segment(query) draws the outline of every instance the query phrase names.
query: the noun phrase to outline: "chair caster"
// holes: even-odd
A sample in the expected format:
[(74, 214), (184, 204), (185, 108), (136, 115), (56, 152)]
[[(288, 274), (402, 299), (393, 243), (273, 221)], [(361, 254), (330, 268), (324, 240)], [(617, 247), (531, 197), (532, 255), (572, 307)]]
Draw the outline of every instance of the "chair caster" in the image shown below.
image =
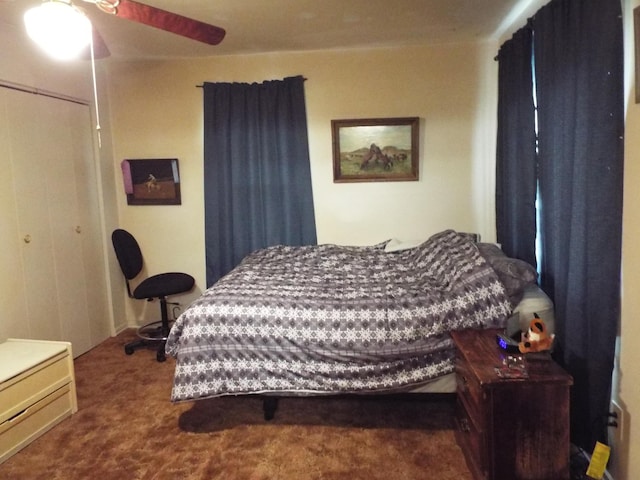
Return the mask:
[(124, 348), (125, 354), (128, 355), (132, 355), (134, 352), (134, 348), (128, 345), (127, 344)]

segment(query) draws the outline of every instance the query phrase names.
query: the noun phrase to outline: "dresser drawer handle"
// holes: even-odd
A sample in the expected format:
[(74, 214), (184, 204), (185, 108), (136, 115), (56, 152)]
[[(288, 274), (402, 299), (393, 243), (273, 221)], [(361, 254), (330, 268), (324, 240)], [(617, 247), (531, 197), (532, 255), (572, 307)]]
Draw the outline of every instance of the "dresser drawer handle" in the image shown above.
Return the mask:
[(461, 392), (462, 391), (467, 391), (468, 389), (469, 383), (467, 379), (464, 375), (459, 375), (458, 378), (458, 386)]
[(25, 414), (25, 411), (26, 413), (28, 409), (24, 409), (18, 412), (11, 417), (6, 420), (8, 422), (12, 422), (16, 420), (19, 417)]
[(463, 418), (460, 422), (460, 428), (462, 432), (466, 432), (467, 433), (471, 431), (470, 425), (468, 420), (467, 418)]

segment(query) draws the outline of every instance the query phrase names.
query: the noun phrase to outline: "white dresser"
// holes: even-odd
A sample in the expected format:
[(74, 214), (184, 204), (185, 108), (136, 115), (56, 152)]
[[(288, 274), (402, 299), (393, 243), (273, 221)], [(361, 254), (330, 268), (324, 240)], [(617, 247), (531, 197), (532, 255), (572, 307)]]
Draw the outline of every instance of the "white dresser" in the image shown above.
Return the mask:
[(71, 344), (67, 342), (61, 342), (15, 339), (10, 339), (0, 344), (0, 464), (4, 461), (57, 424), (77, 411), (77, 400)]

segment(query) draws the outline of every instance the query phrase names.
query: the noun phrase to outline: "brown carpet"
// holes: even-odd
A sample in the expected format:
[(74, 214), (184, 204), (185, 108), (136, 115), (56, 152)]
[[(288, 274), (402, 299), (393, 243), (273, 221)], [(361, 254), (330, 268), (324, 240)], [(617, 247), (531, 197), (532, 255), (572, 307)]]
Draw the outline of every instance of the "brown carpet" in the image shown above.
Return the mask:
[(75, 361), (79, 411), (0, 466), (0, 478), (63, 480), (102, 479), (106, 480), (161, 479), (288, 480), (293, 479), (366, 480), (471, 480), (462, 452), (455, 442), (453, 428), (453, 405), (450, 397), (414, 400), (394, 397), (286, 398), (280, 400), (275, 419), (268, 422), (263, 419), (262, 399), (254, 397), (227, 397), (175, 405), (169, 401), (174, 364), (172, 357), (164, 363), (156, 363), (154, 350), (139, 350), (131, 356), (123, 354), (123, 345), (134, 337), (131, 330), (104, 342)]

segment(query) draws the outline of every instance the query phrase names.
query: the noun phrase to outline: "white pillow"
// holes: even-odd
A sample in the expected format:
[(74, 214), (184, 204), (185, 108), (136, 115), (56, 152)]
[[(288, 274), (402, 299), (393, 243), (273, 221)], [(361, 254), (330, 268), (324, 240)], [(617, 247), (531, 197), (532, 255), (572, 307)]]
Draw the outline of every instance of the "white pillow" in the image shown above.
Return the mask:
[(526, 332), (529, 326), (530, 321), (534, 318), (534, 313), (538, 315), (545, 323), (550, 334), (555, 332), (555, 315), (553, 303), (543, 290), (536, 284), (531, 284), (524, 288), (524, 293), (521, 301), (514, 310), (512, 315), (507, 323), (507, 334), (510, 335), (518, 331)]
[(422, 240), (407, 240), (403, 241), (398, 239), (393, 238), (387, 242), (385, 248), (385, 252), (394, 252), (411, 249), (416, 247), (420, 245), (426, 241), (426, 239)]

